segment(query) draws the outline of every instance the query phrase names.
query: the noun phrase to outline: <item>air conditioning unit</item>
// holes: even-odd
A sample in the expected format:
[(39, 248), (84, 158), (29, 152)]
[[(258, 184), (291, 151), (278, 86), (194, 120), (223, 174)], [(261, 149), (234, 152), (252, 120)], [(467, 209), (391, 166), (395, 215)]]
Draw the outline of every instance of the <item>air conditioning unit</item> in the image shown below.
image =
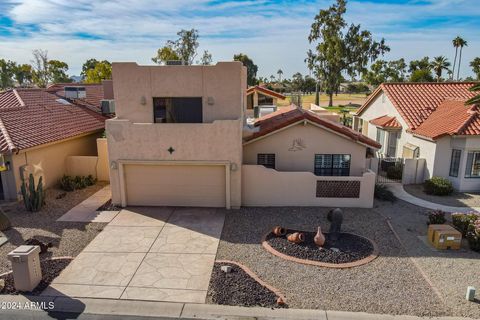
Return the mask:
[(75, 99), (81, 99), (86, 98), (86, 91), (85, 87), (81, 86), (65, 86), (64, 88), (65, 98), (74, 100)]
[(165, 65), (170, 66), (177, 66), (184, 65), (183, 61), (181, 60), (167, 60), (165, 63)]
[(105, 100), (101, 100), (101, 110), (102, 114), (106, 115), (109, 114), (114, 114), (115, 112), (115, 102), (114, 100), (110, 100), (104, 99)]

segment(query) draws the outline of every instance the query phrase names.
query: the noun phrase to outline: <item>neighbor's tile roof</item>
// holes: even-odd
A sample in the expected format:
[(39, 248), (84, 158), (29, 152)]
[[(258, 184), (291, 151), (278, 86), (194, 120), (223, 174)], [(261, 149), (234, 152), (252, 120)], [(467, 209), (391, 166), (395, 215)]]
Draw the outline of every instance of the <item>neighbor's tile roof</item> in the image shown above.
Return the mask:
[(328, 120), (320, 117), (314, 113), (307, 110), (300, 109), (292, 106), (289, 108), (281, 109), (274, 113), (258, 119), (254, 124), (254, 125), (260, 129), (252, 135), (246, 138), (245, 141), (250, 141), (266, 135), (300, 121), (307, 120), (317, 124), (333, 131), (352, 140), (360, 142), (374, 148), (380, 149), (381, 145), (375, 141), (350, 128), (339, 123)]
[(476, 106), (465, 106), (464, 101), (452, 100), (447, 100), (442, 102), (421, 125), (414, 130), (411, 130), (412, 133), (434, 139), (440, 138), (441, 136), (448, 135), (480, 135), (480, 120), (479, 111)]
[(274, 91), (261, 86), (256, 85), (256, 86), (249, 87), (246, 92), (247, 96), (251, 94), (256, 91), (263, 93), (263, 94), (271, 96), (284, 100), (286, 99), (286, 96)]
[(454, 100), (465, 101), (473, 97), (476, 94), (468, 90), (476, 83), (472, 82), (446, 82), (442, 83), (383, 83), (372, 93), (356, 114), (359, 115), (368, 108), (371, 102), (376, 98), (379, 93), (384, 92), (399, 113), (408, 125), (410, 130), (413, 130), (421, 125), (437, 108), (444, 100)]
[(371, 120), (369, 122), (374, 125), (384, 128), (393, 129), (399, 129), (403, 127), (401, 125), (395, 117), (387, 116), (389, 115), (385, 115)]
[(0, 152), (13, 152), (73, 137), (98, 130), (103, 129), (105, 125), (105, 118), (99, 113), (91, 110), (81, 105), (70, 103), (65, 104), (59, 101), (60, 97), (43, 89), (19, 88), (0, 93)]
[(82, 99), (76, 99), (75, 102), (77, 104), (82, 105), (94, 111), (101, 112), (101, 100), (104, 99), (103, 84), (93, 84), (71, 83), (58, 83), (50, 86), (46, 89), (48, 92), (56, 94), (56, 95), (64, 97), (65, 96), (64, 92), (64, 86), (80, 86), (85, 87), (86, 91), (86, 98)]

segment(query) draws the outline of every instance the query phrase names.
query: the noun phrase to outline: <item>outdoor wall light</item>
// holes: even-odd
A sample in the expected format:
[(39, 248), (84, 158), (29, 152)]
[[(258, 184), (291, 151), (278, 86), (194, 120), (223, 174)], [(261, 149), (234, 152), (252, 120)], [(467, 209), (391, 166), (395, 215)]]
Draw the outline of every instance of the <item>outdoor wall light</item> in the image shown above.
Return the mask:
[(237, 171), (238, 167), (236, 163), (231, 163), (230, 166), (230, 170), (234, 172)]
[(207, 104), (210, 105), (214, 105), (215, 102), (213, 97), (209, 96), (208, 98), (207, 96)]
[(147, 101), (146, 102), (146, 97), (144, 96), (142, 96), (140, 101), (141, 105), (146, 105)]
[(117, 169), (118, 167), (116, 162), (114, 161), (113, 160), (110, 164), (110, 168), (113, 170)]

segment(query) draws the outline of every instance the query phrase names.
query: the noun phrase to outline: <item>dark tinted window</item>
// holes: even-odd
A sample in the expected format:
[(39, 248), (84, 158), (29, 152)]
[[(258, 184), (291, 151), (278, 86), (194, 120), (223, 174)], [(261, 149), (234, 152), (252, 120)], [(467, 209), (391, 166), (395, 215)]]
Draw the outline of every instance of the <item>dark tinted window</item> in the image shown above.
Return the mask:
[(275, 154), (257, 154), (257, 164), (259, 165), (263, 165), (268, 168), (275, 169)]
[(351, 156), (348, 154), (316, 154), (314, 161), (314, 174), (320, 176), (349, 176), (350, 170), (350, 162)]
[(195, 97), (193, 98), (190, 97), (186, 98), (153, 98), (154, 112), (154, 123), (203, 123), (202, 98), (200, 97)]

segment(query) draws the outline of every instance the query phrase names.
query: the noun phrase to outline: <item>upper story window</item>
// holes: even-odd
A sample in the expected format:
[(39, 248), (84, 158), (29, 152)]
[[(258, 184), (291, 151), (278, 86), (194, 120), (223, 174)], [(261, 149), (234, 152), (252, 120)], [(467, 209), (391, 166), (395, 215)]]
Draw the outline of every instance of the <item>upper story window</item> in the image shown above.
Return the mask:
[(153, 97), (154, 119), (155, 123), (203, 123), (203, 116), (202, 97), (181, 97), (183, 98), (175, 97)]

